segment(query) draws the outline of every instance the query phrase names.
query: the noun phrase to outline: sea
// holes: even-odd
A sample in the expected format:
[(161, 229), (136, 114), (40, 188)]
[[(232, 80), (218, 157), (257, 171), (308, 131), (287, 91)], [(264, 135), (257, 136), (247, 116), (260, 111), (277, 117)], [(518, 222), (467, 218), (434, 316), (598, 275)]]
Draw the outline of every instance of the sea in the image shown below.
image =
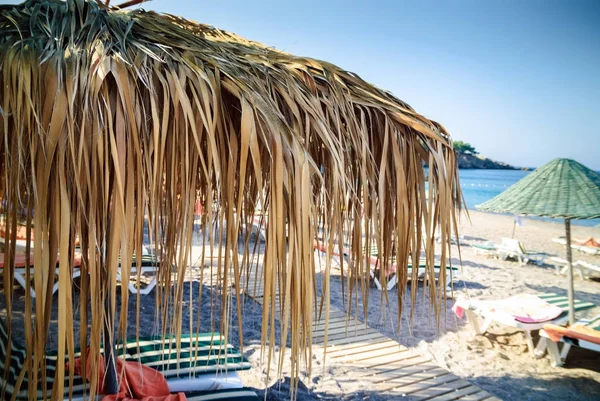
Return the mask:
[[(532, 171), (516, 170), (497, 170), (475, 169), (460, 169), (459, 172), (461, 188), (465, 199), (466, 205), (468, 209), (475, 209), (475, 206), (480, 204), (494, 197), (527, 175)], [(598, 227), (600, 228), (600, 219), (592, 220), (572, 220), (572, 225), (580, 225)], [(564, 224), (564, 220), (558, 219), (531, 217), (527, 218), (549, 221), (553, 221)]]

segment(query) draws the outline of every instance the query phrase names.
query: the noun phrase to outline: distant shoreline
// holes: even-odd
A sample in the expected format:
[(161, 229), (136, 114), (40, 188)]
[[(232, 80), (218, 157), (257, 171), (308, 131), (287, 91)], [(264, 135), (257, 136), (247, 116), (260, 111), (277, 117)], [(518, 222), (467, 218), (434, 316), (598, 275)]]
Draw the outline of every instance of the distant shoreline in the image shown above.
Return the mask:
[(483, 156), (477, 154), (463, 153), (457, 155), (458, 169), (474, 169), (497, 170), (517, 170), (530, 171), (534, 169), (527, 167), (518, 167), (507, 164), (507, 163), (495, 161)]
[[(535, 216), (519, 216), (523, 219), (527, 219), (547, 223), (562, 225), (564, 226), (564, 219), (556, 218), (545, 217)], [(595, 228), (600, 223), (600, 219), (572, 219), (571, 222), (572, 224), (580, 227)], [(486, 212), (470, 207), (465, 207), (468, 213), (474, 212), (479, 213), (486, 215), (493, 215), (508, 216), (513, 217), (516, 215), (509, 213), (502, 213)]]
[(505, 167), (499, 168), (489, 168), (469, 167), (460, 167), (459, 165), (459, 170), (496, 170), (517, 171), (534, 171), (535, 169), (536, 168), (528, 167), (515, 167), (509, 168)]

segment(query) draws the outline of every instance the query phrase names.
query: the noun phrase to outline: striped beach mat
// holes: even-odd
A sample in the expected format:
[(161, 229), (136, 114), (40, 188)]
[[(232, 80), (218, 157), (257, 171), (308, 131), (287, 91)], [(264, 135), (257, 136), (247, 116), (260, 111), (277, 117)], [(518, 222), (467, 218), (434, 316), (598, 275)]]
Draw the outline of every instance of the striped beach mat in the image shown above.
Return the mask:
[(251, 365), (237, 349), (230, 344), (226, 344), (223, 336), (216, 332), (210, 333), (186, 334), (182, 335), (178, 350), (177, 338), (171, 337), (152, 336), (140, 338), (139, 342), (131, 341), (125, 346), (126, 360), (139, 362), (160, 372), (168, 379), (211, 373), (222, 373), (228, 371), (245, 370), (250, 369)]
[[(17, 383), (26, 359), (26, 349), (8, 340), (8, 335), (4, 322), (0, 320), (0, 399), (4, 400), (8, 400), (15, 395), (15, 387)], [(54, 377), (58, 362), (55, 356), (49, 355), (46, 361), (46, 386), (48, 390), (46, 398), (50, 398), (50, 392), (54, 383)], [(83, 396), (88, 386), (84, 378), (75, 375), (72, 390), (73, 397)], [(16, 400), (27, 400), (30, 384), (26, 373), (19, 390), (16, 394)], [(69, 377), (65, 377), (65, 391), (62, 398), (69, 398)], [(37, 398), (41, 400), (44, 396), (41, 386), (38, 385)], [(6, 360), (10, 349), (10, 360)], [(76, 357), (80, 356), (79, 352)]]
[(260, 399), (253, 390), (246, 388), (241, 388), (239, 389), (233, 389), (209, 391), (186, 393), (186, 397), (187, 401), (203, 401), (224, 400), (247, 401), (260, 401)]
[[(563, 313), (568, 313), (569, 307), (569, 302), (568, 297), (559, 295), (552, 293), (546, 293), (542, 294), (536, 294), (539, 298), (547, 302), (552, 305), (556, 306), (562, 309)], [(596, 305), (590, 302), (585, 302), (580, 300), (574, 299), (574, 311), (580, 311), (595, 307)]]
[(600, 331), (600, 315), (590, 319), (583, 319), (577, 322), (577, 323), (594, 329), (595, 330)]
[[(139, 342), (135, 340), (129, 342), (124, 345), (117, 345), (116, 349), (119, 357), (129, 361), (136, 361), (147, 365), (161, 372), (167, 380), (178, 379), (204, 374), (249, 369), (251, 365), (232, 345), (226, 344), (219, 333), (201, 333), (203, 334), (183, 335), (178, 353), (176, 340), (172, 338), (150, 337), (140, 338)], [(22, 382), (17, 392), (16, 386), (25, 363), (26, 355), (25, 348), (8, 339), (8, 334), (4, 322), (0, 320), (0, 400), (10, 399), (14, 396), (19, 401), (28, 399), (28, 390), (31, 385), (27, 373), (23, 372)], [(46, 358), (46, 396), (49, 400), (58, 363), (57, 352), (49, 352)], [(71, 393), (74, 398), (81, 397), (89, 390), (89, 383), (82, 377), (75, 375)], [(43, 380), (39, 379), (37, 384), (38, 388), (36, 398), (40, 399), (44, 398)], [(69, 376), (65, 377), (63, 399), (69, 399)], [(75, 357), (80, 357), (81, 353), (76, 350)], [(6, 360), (10, 349), (10, 360)], [(208, 400), (213, 398), (204, 398)]]

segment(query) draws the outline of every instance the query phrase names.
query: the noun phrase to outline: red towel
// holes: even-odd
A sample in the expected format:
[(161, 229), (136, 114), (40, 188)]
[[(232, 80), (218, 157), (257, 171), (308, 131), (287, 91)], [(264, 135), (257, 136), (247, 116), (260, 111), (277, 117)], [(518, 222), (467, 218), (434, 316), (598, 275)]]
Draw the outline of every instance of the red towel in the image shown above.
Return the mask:
[(462, 319), (464, 315), (465, 311), (465, 309), (457, 303), (456, 303), (453, 305), (452, 310), (459, 319)]
[(599, 331), (587, 326), (576, 324), (570, 327), (565, 327), (554, 325), (545, 325), (544, 330), (553, 341), (557, 342), (564, 336), (591, 342), (595, 344), (600, 344), (600, 331)]
[[(118, 394), (107, 395), (101, 400), (106, 401), (127, 401), (131, 400), (154, 401), (186, 401), (185, 393), (170, 394), (168, 384), (166, 380), (158, 371), (137, 362), (122, 361), (121, 359), (117, 359), (117, 378), (120, 380)], [(103, 387), (104, 381), (104, 364), (102, 356), (100, 360), (98, 383), (99, 387), (98, 392), (101, 394), (106, 394)], [(83, 375), (81, 361), (78, 357), (74, 364), (74, 373), (81, 376)], [(88, 368), (85, 376), (89, 380), (90, 369), (88, 364)]]

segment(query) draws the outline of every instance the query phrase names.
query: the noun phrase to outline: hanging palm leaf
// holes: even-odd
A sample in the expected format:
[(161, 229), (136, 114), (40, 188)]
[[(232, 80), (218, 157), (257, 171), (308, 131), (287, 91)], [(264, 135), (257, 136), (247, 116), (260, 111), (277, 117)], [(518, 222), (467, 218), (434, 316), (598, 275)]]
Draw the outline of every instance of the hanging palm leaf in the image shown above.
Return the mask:
[[(270, 352), (275, 342), (275, 302), (281, 302), (281, 344), (291, 343), (293, 375), (298, 375), (300, 358), (311, 344), (311, 324), (317, 309), (313, 246), (316, 239), (324, 243), (329, 256), (322, 288), (324, 316), (328, 316), (330, 256), (349, 243), (349, 275), (360, 278), (344, 288), (350, 296), (364, 296), (369, 284), (369, 271), (362, 252), (365, 244), (377, 244), (384, 266), (394, 255), (400, 280), (397, 302), (401, 304), (406, 286), (409, 257), (418, 265), (422, 250), (432, 277), (434, 266), (434, 232), (439, 229), (444, 244), (448, 244), (460, 198), (455, 155), (445, 128), (415, 112), (410, 106), (352, 74), (324, 61), (294, 56), (212, 27), (155, 12), (111, 10), (105, 3), (78, 0), (32, 0), (16, 6), (0, 6), (0, 174), (6, 237), (3, 280), (8, 322), (10, 326), (17, 218), (24, 219), (33, 247), (29, 276), (34, 277), (35, 300), (26, 291), (25, 314), (35, 318), (24, 326), (29, 359), (21, 375), (45, 387), (45, 355), (52, 306), (58, 304), (58, 359), (72, 361), (76, 347), (90, 347), (91, 392), (95, 392), (101, 342), (127, 338), (128, 291), (117, 292), (117, 269), (120, 263), (124, 283), (130, 279), (133, 254), (141, 255), (146, 224), (161, 260), (157, 301), (164, 334), (181, 335), (183, 283), (190, 260), (195, 205), (200, 202), (207, 215), (202, 224), (223, 230), (224, 258), (218, 260), (218, 285), (231, 288), (222, 292), (222, 305), (230, 301), (231, 294), (241, 290), (250, 272), (248, 233), (243, 228), (261, 207), (266, 216), (266, 248), (262, 265), (264, 292), (262, 344)], [(85, 323), (75, 339), (71, 276), (77, 239), (82, 253), (79, 319)], [(440, 275), (439, 283), (428, 282), (432, 302), (439, 317), (446, 275)], [(62, 395), (65, 370), (59, 363), (53, 393)], [(221, 308), (220, 332), (228, 333), (228, 308)], [(440, 265), (445, 265), (450, 247), (441, 248)], [(56, 272), (59, 280), (58, 297), (51, 296)], [(120, 323), (112, 320), (120, 303)], [(425, 182), (424, 164), (429, 166), (428, 186)], [(106, 325), (108, 337), (101, 336)]]

